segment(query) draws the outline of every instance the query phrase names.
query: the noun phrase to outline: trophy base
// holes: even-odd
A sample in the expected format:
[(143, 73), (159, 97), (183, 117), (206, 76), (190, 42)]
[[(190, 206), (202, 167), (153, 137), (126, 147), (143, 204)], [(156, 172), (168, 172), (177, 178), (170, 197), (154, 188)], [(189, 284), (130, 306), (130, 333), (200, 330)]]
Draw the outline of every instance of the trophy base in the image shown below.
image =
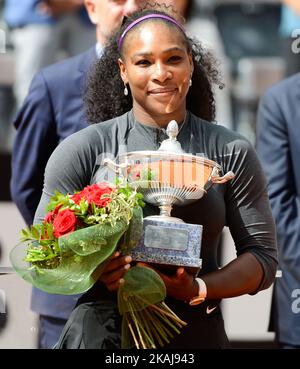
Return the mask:
[(156, 264), (160, 264), (162, 268), (170, 269), (170, 266), (181, 266), (189, 268), (195, 273), (201, 268), (201, 261), (200, 257), (202, 233), (202, 226), (198, 225), (181, 222), (167, 222), (160, 219), (153, 219), (153, 217), (148, 217), (144, 219), (142, 236), (137, 245), (132, 251), (131, 254), (133, 260)]

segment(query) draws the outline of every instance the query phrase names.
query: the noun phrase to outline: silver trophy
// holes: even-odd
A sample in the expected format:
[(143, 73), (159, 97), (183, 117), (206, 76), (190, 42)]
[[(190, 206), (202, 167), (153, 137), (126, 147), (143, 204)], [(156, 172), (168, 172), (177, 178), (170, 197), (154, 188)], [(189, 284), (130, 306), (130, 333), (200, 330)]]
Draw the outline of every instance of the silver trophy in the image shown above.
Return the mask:
[(189, 224), (178, 218), (172, 217), (171, 213), (173, 205), (186, 205), (202, 198), (214, 183), (220, 184), (226, 182), (234, 177), (233, 172), (228, 172), (224, 176), (220, 176), (221, 167), (214, 161), (198, 156), (185, 153), (177, 140), (178, 128), (176, 121), (170, 121), (166, 131), (169, 138), (163, 141), (158, 151), (139, 151), (120, 154), (118, 165), (109, 159), (104, 159), (104, 164), (127, 179), (128, 183), (144, 196), (144, 200), (148, 203), (159, 207), (161, 214), (145, 217), (143, 224), (143, 234), (138, 244), (131, 253), (133, 260), (166, 265), (184, 266), (197, 272), (201, 266), (200, 253), (201, 249), (202, 225)]

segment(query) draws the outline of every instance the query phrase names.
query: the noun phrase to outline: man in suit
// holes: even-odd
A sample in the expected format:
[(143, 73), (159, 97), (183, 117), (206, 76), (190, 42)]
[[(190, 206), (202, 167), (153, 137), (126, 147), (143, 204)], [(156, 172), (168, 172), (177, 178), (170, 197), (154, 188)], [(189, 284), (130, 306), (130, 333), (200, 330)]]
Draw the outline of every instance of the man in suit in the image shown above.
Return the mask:
[[(124, 16), (128, 15), (137, 10), (146, 1), (142, 0), (85, 0), (85, 5), (91, 20), (96, 26), (97, 45), (83, 54), (48, 67), (39, 72), (32, 81), (29, 92), (22, 107), (14, 120), (14, 125), (17, 130), (12, 156), (12, 167), (11, 190), (12, 197), (19, 209), (27, 224), (32, 224), (35, 212), (41, 196), (43, 185), (43, 177), (46, 164), (55, 147), (67, 136), (87, 126), (82, 99), (82, 94), (88, 69), (95, 59), (101, 56), (101, 49), (110, 35), (120, 24)], [(39, 348), (50, 348), (55, 344), (66, 321), (77, 300), (78, 296), (50, 295), (34, 288), (32, 296), (31, 309), (40, 315), (39, 340)]]
[(272, 304), (271, 325), (276, 334), (276, 338), (281, 348), (300, 348), (300, 168), (299, 164), (300, 148), (300, 72), (274, 86), (265, 93), (261, 100), (258, 113), (257, 128), (257, 151), (263, 165), (268, 182), (268, 192), (273, 213), (277, 226), (277, 230), (279, 253), (279, 268), (282, 272), (282, 276), (275, 281)]

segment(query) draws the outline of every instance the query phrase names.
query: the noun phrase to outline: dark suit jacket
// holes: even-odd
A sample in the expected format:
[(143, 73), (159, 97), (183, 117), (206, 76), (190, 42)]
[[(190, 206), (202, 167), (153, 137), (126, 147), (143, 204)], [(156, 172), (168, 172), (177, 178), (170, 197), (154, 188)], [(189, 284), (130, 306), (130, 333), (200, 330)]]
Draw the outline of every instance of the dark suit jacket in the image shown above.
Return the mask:
[[(12, 167), (11, 190), (12, 197), (27, 224), (31, 224), (42, 193), (44, 172), (46, 164), (55, 147), (65, 138), (75, 132), (87, 126), (82, 98), (87, 72), (90, 66), (96, 58), (96, 52), (93, 48), (82, 54), (45, 68), (38, 73), (32, 81), (28, 95), (22, 107), (15, 118), (14, 124), (17, 131), (12, 154)], [(50, 295), (35, 289), (33, 291), (32, 306), (33, 310), (41, 314), (63, 318), (67, 318), (77, 300), (77, 296)]]
[(261, 100), (259, 108), (257, 126), (257, 150), (268, 180), (268, 189), (273, 215), (276, 220), (279, 252), (279, 267), (282, 271), (282, 277), (276, 279), (273, 296), (272, 313), (272, 323), (279, 342), (295, 345), (300, 345), (300, 73), (279, 83), (267, 91)]

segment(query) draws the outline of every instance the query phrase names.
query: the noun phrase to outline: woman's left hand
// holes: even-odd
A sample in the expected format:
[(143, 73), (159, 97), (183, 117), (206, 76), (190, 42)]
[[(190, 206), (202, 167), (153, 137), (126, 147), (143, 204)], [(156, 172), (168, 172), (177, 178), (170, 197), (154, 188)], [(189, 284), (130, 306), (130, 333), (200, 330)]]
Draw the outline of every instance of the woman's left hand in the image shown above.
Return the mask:
[(198, 295), (199, 288), (197, 283), (192, 275), (187, 272), (184, 267), (178, 267), (176, 271), (173, 275), (167, 275), (163, 273), (159, 270), (151, 265), (144, 263), (138, 263), (138, 265), (148, 267), (152, 269), (158, 273), (164, 282), (167, 290), (167, 295), (176, 299), (186, 301), (190, 301), (194, 297)]

